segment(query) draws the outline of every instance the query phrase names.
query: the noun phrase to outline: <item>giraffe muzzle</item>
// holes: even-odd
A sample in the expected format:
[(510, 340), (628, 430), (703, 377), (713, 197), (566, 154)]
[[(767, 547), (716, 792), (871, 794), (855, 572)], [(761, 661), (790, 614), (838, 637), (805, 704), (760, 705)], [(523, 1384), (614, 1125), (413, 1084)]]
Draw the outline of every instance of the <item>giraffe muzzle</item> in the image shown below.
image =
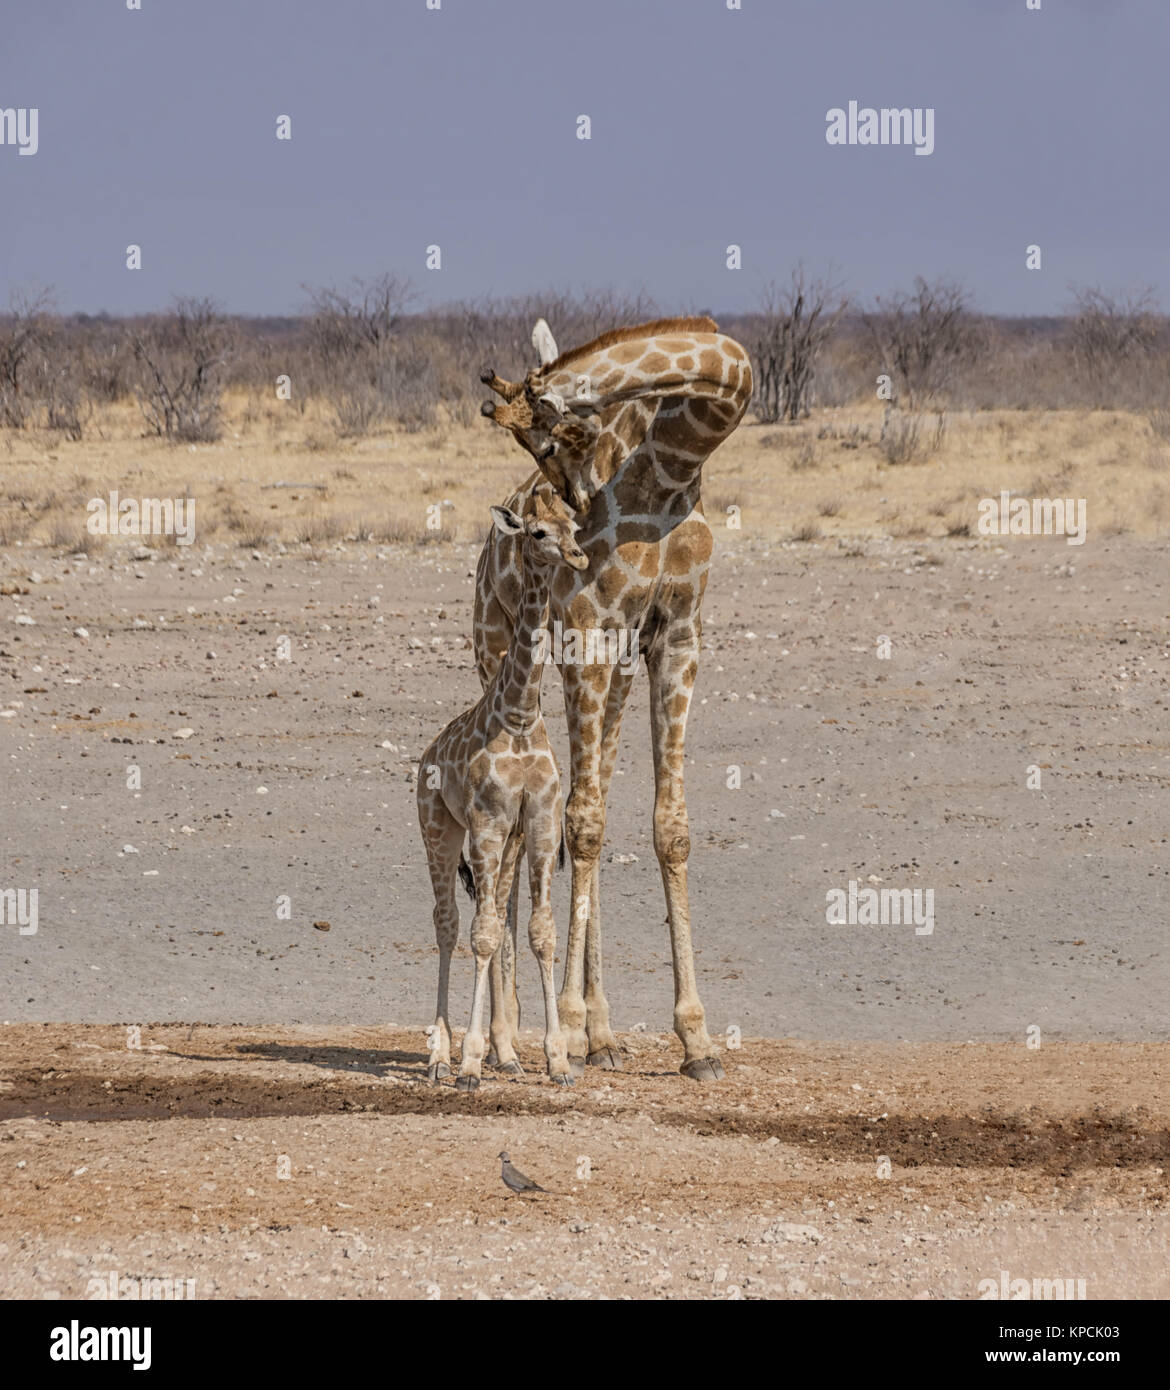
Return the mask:
[(591, 503), (591, 498), (585, 490), (573, 482), (567, 481), (562, 493), (565, 502), (574, 512), (583, 513), (589, 510)]

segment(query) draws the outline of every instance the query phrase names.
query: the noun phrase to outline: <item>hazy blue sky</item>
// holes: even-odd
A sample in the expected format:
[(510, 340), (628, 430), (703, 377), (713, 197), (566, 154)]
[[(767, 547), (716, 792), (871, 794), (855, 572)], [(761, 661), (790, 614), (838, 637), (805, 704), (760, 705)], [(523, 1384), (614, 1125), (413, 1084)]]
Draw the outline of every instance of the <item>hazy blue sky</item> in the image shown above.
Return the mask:
[[(1155, 284), (1170, 305), (1170, 202), (1166, 112), (1170, 0), (1046, 0), (1038, 13), (1015, 0), (743, 0), (740, 13), (717, 0), (450, 0), (436, 13), (419, 0), (142, 0), (142, 12), (127, 12), (124, 0), (4, 0), (0, 12), (0, 106), (39, 109), (39, 151), (31, 158), (0, 146), (0, 298), (14, 285), (53, 284), (62, 309), (119, 312), (161, 307), (174, 292), (213, 294), (232, 311), (285, 313), (303, 307), (302, 287), (390, 269), (412, 275), (427, 300), (601, 284), (649, 291), (663, 307), (739, 308), (800, 257), (815, 269), (836, 261), (851, 291), (863, 296), (945, 271), (966, 281), (981, 308), (1004, 312), (1060, 311), (1070, 283)], [(825, 112), (848, 104), (935, 108), (935, 153), (921, 158), (908, 148), (828, 146)], [(144, 269), (125, 270), (127, 244), (142, 245)], [(1024, 269), (1027, 244), (1043, 247), (1043, 270)], [(443, 270), (424, 269), (427, 244), (442, 246)], [(725, 269), (727, 244), (743, 246), (743, 270)], [(292, 141), (274, 138), (280, 114), (292, 117)], [(576, 139), (578, 115), (590, 115), (592, 140)]]

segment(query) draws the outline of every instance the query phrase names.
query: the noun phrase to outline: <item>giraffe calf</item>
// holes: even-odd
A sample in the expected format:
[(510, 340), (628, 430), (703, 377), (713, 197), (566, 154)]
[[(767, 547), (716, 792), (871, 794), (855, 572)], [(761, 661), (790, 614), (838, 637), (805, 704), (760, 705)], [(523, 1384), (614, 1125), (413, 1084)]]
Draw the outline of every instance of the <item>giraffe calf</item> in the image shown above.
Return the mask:
[[(455, 887), (465, 839), (476, 904), (470, 935), (476, 973), (470, 1024), (464, 1039), (457, 1088), (468, 1092), (478, 1088), (484, 1054), (483, 1013), (490, 970), (494, 995), (499, 990), (500, 972), (492, 966), (503, 939), (507, 902), (520, 853), (527, 851), (532, 908), (528, 936), (540, 970), (545, 1006), (545, 1053), (550, 1077), (560, 1084), (571, 1084), (565, 1037), (560, 1026), (553, 976), (556, 932), (550, 901), (551, 882), (562, 833), (562, 804), (559, 775), (540, 708), (540, 686), (544, 663), (537, 660), (538, 635), (548, 627), (550, 581), (558, 566), (584, 571), (589, 561), (574, 538), (577, 525), (560, 499), (537, 493), (521, 515), (504, 507), (491, 507), (495, 528), (520, 542), (524, 586), (510, 645), (480, 701), (448, 724), (422, 756), (418, 782), (418, 812), (435, 899), (434, 922), (440, 955), (437, 1016), (431, 1035), (430, 1080), (450, 1075), (449, 972), (459, 926)], [(493, 1044), (504, 1070), (519, 1071), (501, 1006), (493, 1023)]]

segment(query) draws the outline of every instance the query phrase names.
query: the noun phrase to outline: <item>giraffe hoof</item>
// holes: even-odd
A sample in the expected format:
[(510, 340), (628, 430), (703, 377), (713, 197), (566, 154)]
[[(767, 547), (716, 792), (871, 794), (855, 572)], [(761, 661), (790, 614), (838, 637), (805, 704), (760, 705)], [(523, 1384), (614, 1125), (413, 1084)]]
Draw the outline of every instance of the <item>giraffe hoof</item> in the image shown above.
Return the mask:
[(622, 1053), (615, 1047), (607, 1046), (589, 1054), (586, 1060), (588, 1065), (608, 1070), (623, 1070), (623, 1064)]
[(573, 1079), (579, 1079), (584, 1076), (585, 1066), (585, 1058), (577, 1056), (570, 1055), (568, 1059), (570, 1074)]
[(523, 1068), (518, 1060), (513, 1060), (497, 1065), (497, 1070), (506, 1075), (524, 1075)]
[(449, 1065), (441, 1062), (431, 1064), (428, 1068), (428, 1080), (433, 1084), (437, 1084), (440, 1079), (447, 1077), (451, 1074), (451, 1069)]
[(574, 1078), (568, 1074), (559, 1074), (551, 1076), (551, 1080), (556, 1084), (563, 1087), (571, 1087), (574, 1083)]
[(484, 1065), (493, 1068), (498, 1067), (498, 1058), (494, 1048), (490, 1048), (484, 1059)]
[(458, 1076), (456, 1083), (456, 1089), (461, 1092), (470, 1093), (478, 1089), (480, 1082), (480, 1077), (473, 1075), (467, 1074)]
[(694, 1059), (683, 1064), (680, 1069), (681, 1073), (691, 1079), (698, 1082), (707, 1082), (720, 1080), (724, 1078), (725, 1074), (723, 1067), (718, 1057), (711, 1057)]

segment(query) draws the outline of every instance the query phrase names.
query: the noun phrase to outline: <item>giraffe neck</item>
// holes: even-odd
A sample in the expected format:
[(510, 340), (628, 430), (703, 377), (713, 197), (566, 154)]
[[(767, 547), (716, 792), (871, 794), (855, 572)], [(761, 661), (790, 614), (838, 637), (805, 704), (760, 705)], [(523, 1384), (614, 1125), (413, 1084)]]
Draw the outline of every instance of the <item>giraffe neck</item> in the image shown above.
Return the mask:
[(657, 488), (668, 493), (696, 487), (705, 460), (735, 429), (749, 405), (752, 388), (750, 362), (741, 346), (720, 333), (666, 333), (661, 336), (609, 345), (556, 369), (540, 389), (556, 391), (569, 401), (588, 401), (601, 415), (602, 427), (593, 462), (593, 486), (605, 486), (631, 454), (644, 446)]
[(551, 567), (533, 562), (528, 554), (523, 552), (523, 589), (510, 644), (497, 675), (495, 708), (501, 721), (510, 733), (521, 735), (530, 734), (540, 717), (540, 690), (545, 662), (537, 660), (541, 632), (547, 628), (549, 613), (549, 587)]

